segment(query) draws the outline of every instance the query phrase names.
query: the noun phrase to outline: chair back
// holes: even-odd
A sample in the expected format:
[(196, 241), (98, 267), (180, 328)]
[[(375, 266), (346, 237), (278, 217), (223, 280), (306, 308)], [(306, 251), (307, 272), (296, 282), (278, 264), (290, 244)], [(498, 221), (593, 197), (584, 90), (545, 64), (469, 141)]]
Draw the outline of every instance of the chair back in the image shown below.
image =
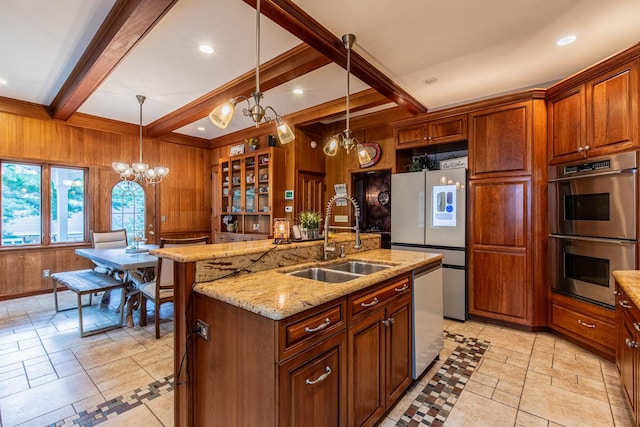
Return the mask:
[(128, 246), (127, 239), (126, 231), (126, 229), (116, 230), (105, 232), (91, 232), (93, 247), (100, 249), (117, 248), (124, 248)]
[[(156, 291), (158, 294), (161, 289), (168, 289), (173, 288), (173, 276), (174, 272), (173, 267), (173, 261), (167, 259), (159, 258), (156, 285)], [(160, 248), (179, 247), (183, 246), (204, 245), (208, 244), (209, 238), (208, 236), (200, 236), (202, 237), (178, 239), (169, 239), (161, 238), (160, 243)]]

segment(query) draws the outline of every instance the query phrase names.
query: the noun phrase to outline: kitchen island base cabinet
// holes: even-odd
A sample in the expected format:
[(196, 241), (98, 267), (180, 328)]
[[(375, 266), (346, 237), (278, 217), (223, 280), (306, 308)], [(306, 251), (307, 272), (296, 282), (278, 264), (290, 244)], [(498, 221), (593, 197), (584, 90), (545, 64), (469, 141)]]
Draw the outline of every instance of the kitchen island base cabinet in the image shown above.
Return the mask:
[(353, 315), (352, 319), (354, 323), (349, 327), (349, 426), (375, 426), (411, 383), (411, 327), (411, 290), (409, 278), (405, 278), (349, 298)]
[(410, 274), (404, 274), (280, 320), (274, 320), (198, 293), (193, 294), (193, 326), (198, 321), (208, 326), (207, 339), (197, 332), (192, 335), (193, 359), (187, 363), (192, 388), (193, 418), (187, 425), (199, 426), (210, 425), (306, 427), (372, 426), (380, 421), (411, 383), (411, 293), (412, 285)]
[(616, 366), (624, 394), (634, 419), (636, 426), (640, 425), (638, 406), (640, 399), (640, 394), (638, 388), (640, 385), (640, 311), (621, 287), (616, 282), (616, 325), (617, 333)]

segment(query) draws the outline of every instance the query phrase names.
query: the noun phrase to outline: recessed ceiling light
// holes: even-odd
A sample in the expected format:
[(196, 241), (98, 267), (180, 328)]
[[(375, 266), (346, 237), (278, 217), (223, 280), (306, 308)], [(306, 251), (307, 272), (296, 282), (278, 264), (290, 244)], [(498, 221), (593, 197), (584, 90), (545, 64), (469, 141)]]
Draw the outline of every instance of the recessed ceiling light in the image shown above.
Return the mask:
[(297, 88), (293, 90), (293, 93), (297, 95), (300, 95), (304, 93), (302, 89), (298, 88)]
[(5, 85), (8, 83), (6, 80), (0, 77), (0, 84)]
[(201, 126), (196, 128), (198, 129), (197, 130), (201, 132), (203, 132), (207, 129)]
[(200, 51), (204, 53), (210, 54), (214, 52), (214, 50), (211, 46), (205, 45), (201, 45), (199, 48)]
[(423, 83), (427, 85), (435, 84), (438, 80), (438, 78), (436, 77), (432, 77), (425, 79)]
[(557, 40), (556, 43), (557, 46), (564, 46), (572, 43), (575, 41), (577, 37), (574, 35), (567, 35)]

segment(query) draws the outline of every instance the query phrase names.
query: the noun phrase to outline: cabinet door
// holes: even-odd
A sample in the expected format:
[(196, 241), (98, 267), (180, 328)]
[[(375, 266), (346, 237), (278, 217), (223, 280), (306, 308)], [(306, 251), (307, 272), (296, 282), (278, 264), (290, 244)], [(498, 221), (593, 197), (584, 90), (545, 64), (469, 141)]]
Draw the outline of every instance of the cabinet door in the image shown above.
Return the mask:
[(468, 136), (467, 131), (467, 115), (465, 114), (435, 120), (431, 120), (426, 123), (426, 136), (428, 144), (434, 144), (467, 140)]
[(469, 141), (470, 175), (472, 179), (482, 177), (530, 173), (530, 160), (532, 133), (530, 129), (533, 117), (531, 103), (527, 101), (506, 106), (479, 111), (470, 114), (470, 136)]
[(385, 318), (385, 310), (378, 310), (349, 329), (349, 426), (373, 425), (385, 413), (385, 403), (383, 383), (384, 356), (385, 346), (385, 327), (382, 322)]
[(417, 145), (426, 143), (426, 131), (425, 126), (421, 124), (421, 125), (398, 129), (396, 131), (396, 148), (408, 148)]
[(386, 350), (385, 389), (386, 407), (392, 405), (408, 386), (411, 382), (412, 340), (411, 309), (411, 298), (408, 296), (401, 299), (397, 302), (389, 306), (386, 311), (387, 315), (384, 325), (386, 330)]
[(585, 94), (584, 87), (581, 86), (553, 98), (548, 101), (548, 148), (550, 162), (557, 163), (564, 161), (576, 160), (583, 157), (583, 150), (578, 151), (585, 143), (586, 133), (585, 126), (586, 122), (585, 101)]
[(530, 307), (533, 291), (533, 285), (528, 235), (530, 234), (528, 221), (529, 189), (529, 179), (508, 180), (510, 181), (480, 180), (470, 182), (469, 199), (469, 210), (472, 214), (469, 223), (469, 244), (470, 248), (469, 271), (469, 309), (471, 314), (527, 325), (530, 320)]
[(346, 372), (345, 368), (346, 354), (346, 333), (343, 332), (322, 345), (315, 346), (311, 350), (301, 354), (280, 367), (281, 397), (280, 407), (281, 411), (278, 425), (292, 427), (334, 427), (346, 425), (346, 382)]
[(619, 355), (620, 361), (620, 370), (621, 384), (632, 413), (636, 414), (636, 385), (634, 368), (636, 368), (634, 361), (638, 357), (636, 336), (633, 325), (633, 321), (627, 311), (623, 308), (622, 319), (622, 332), (620, 338), (623, 344), (620, 346), (621, 354)]
[(638, 84), (638, 61), (634, 61), (588, 83), (586, 88), (588, 102), (587, 106), (588, 128), (588, 141), (590, 146), (589, 155), (602, 154), (606, 152), (603, 148), (613, 148), (617, 151), (638, 146)]

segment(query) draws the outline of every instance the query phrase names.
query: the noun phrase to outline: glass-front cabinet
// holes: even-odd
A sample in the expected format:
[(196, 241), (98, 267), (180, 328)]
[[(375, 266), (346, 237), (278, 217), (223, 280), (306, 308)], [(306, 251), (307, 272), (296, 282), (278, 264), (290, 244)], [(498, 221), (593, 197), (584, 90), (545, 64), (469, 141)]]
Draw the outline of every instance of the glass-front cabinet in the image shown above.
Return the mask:
[(220, 159), (219, 167), (220, 173), (219, 205), (220, 210), (216, 230), (216, 242), (244, 241), (271, 238), (274, 214), (279, 213), (284, 214), (284, 183), (285, 153), (284, 149), (273, 147), (263, 149)]

